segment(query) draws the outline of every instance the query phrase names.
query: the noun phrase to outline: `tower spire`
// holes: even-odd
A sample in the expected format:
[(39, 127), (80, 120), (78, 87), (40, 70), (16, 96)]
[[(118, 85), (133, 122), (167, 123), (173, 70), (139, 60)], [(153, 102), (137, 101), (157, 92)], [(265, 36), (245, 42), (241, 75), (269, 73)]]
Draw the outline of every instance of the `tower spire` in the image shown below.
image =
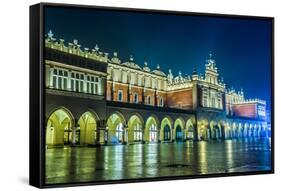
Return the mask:
[(197, 67), (195, 63), (193, 70), (192, 76), (192, 80), (197, 80), (198, 79), (197, 68), (196, 70)]
[(206, 64), (205, 73), (206, 81), (213, 84), (218, 84), (218, 78), (217, 80), (219, 73), (218, 75), (217, 68), (215, 63), (215, 59), (213, 58), (213, 54), (210, 50), (208, 57), (209, 58), (205, 61), (207, 62)]

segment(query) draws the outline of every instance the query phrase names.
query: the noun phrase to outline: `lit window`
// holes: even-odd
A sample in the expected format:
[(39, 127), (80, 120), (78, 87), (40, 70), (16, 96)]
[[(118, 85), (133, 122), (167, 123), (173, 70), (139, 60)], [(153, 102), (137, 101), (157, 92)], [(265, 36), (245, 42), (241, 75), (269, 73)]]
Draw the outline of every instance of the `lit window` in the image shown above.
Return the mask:
[(116, 136), (119, 142), (122, 142), (123, 138), (123, 124), (121, 123), (119, 123), (116, 128)]
[(55, 89), (60, 89), (67, 90), (68, 76), (68, 72), (66, 70), (58, 69), (54, 69), (53, 74), (53, 76), (51, 76), (53, 81), (53, 84), (52, 84)]
[(157, 141), (157, 129), (155, 125), (153, 123), (150, 128), (149, 134), (149, 138), (150, 142), (154, 142)]
[(98, 79), (100, 78), (93, 76), (88, 76), (87, 79), (87, 92), (91, 94), (98, 94), (98, 89), (99, 81)]
[(123, 94), (122, 90), (118, 90), (118, 96), (117, 100), (120, 101), (124, 100), (123, 99)]
[(159, 106), (163, 106), (163, 99), (164, 98), (160, 97)]
[(138, 103), (138, 94), (136, 93), (134, 93), (134, 98), (133, 102), (136, 103)]
[(141, 141), (142, 139), (142, 129), (140, 125), (141, 124), (136, 124), (136, 126), (134, 128), (134, 141)]
[(151, 105), (151, 96), (147, 96), (147, 104), (150, 105)]

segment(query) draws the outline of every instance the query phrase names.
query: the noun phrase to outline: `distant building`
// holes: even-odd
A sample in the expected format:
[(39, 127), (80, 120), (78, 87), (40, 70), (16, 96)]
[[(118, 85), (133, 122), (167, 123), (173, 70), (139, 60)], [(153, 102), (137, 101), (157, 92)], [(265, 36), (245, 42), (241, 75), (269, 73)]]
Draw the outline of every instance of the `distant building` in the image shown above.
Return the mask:
[(184, 75), (180, 72), (175, 77), (171, 69), (166, 75), (158, 65), (156, 69), (151, 69), (146, 61), (143, 67), (137, 64), (131, 56), (127, 62), (122, 62), (115, 51), (110, 59), (108, 53), (102, 52), (97, 45), (91, 50), (87, 48), (82, 49), (77, 40), (72, 43), (64, 44), (64, 39), (56, 40), (50, 31), (45, 37), (45, 58), (46, 112), (46, 145), (51, 146), (58, 146), (70, 144), (75, 145), (91, 145), (128, 143), (167, 142), (193, 140), (226, 139), (252, 137), (267, 137), (266, 102), (258, 99), (245, 100), (243, 90), (237, 92), (232, 89), (227, 89), (223, 79), (219, 80), (219, 74), (212, 53), (207, 60), (204, 76), (199, 74), (194, 70), (191, 76)]

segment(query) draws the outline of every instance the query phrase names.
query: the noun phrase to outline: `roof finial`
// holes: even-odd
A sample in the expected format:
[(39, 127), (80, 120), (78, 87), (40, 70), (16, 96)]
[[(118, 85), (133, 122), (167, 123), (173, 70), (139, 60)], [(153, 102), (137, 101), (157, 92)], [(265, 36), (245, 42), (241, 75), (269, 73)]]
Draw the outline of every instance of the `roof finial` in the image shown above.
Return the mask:
[(99, 49), (98, 45), (96, 43), (95, 48), (95, 50), (98, 51)]
[(157, 69), (159, 70), (160, 69), (160, 65), (158, 63), (157, 65)]
[(193, 75), (197, 75), (197, 66), (195, 64), (193, 70)]
[(116, 57), (118, 56), (118, 53), (117, 52), (113, 52), (113, 56)]
[(209, 51), (209, 59), (212, 59), (213, 56), (212, 51)]
[(48, 30), (50, 31), (47, 33), (48, 38), (52, 39), (54, 35), (52, 32), (52, 30)]
[(132, 63), (134, 60), (134, 59), (132, 55), (131, 54), (129, 59)]

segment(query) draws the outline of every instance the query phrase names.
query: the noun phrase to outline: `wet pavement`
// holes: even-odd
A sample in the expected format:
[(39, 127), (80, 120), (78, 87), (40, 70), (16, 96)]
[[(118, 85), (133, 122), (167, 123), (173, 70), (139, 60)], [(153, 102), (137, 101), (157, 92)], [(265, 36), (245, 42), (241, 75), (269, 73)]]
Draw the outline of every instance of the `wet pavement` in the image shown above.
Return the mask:
[(192, 141), (176, 143), (144, 144), (126, 145), (106, 146), (97, 148), (87, 147), (71, 147), (48, 149), (46, 152), (46, 184), (60, 183), (83, 182), (109, 180), (131, 179), (155, 177), (175, 176), (220, 173), (253, 171), (262, 170), (271, 170), (271, 147), (269, 139), (245, 139), (242, 140), (208, 141), (192, 142)]

